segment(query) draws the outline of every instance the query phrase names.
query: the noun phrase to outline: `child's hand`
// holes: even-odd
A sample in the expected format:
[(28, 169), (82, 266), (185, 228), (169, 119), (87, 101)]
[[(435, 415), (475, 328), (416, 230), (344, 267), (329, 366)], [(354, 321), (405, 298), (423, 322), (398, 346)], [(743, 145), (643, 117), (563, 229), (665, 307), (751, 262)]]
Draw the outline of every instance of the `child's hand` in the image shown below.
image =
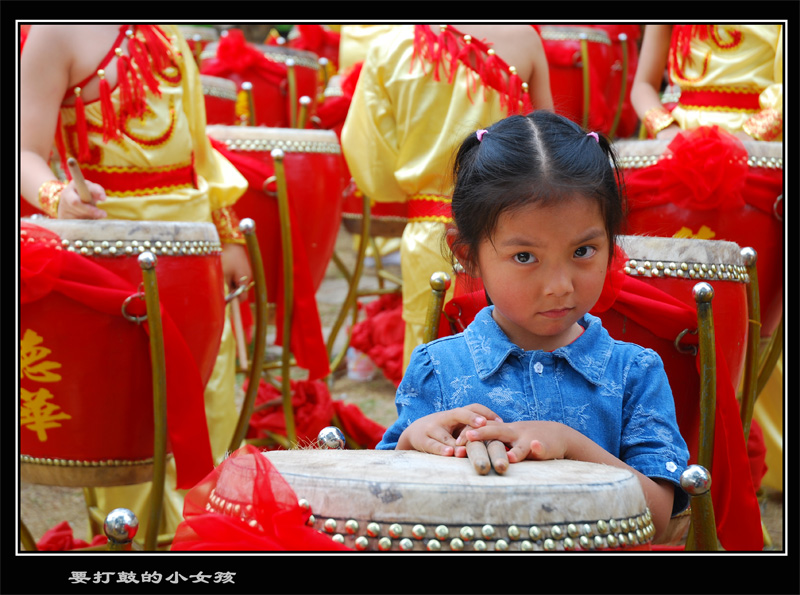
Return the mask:
[(526, 459), (539, 460), (561, 459), (568, 458), (570, 440), (574, 431), (569, 427), (557, 422), (541, 421), (524, 421), (498, 424), (487, 424), (479, 428), (469, 428), (460, 435), (455, 445), (459, 446), (469, 441), (479, 441), (497, 440), (509, 446), (507, 455), (509, 463), (515, 463)]
[(107, 217), (107, 213), (96, 207), (97, 203), (102, 202), (106, 200), (106, 194), (103, 187), (92, 182), (86, 181), (86, 186), (89, 191), (91, 198), (91, 202), (83, 202), (79, 196), (74, 180), (70, 182), (62, 191), (58, 207), (58, 219), (101, 219)]
[(468, 406), (431, 414), (418, 419), (405, 429), (398, 441), (396, 450), (415, 450), (445, 456), (466, 456), (466, 449), (463, 443), (457, 447), (456, 439), (465, 427), (476, 428), (484, 427), (488, 420), (499, 422), (503, 422), (497, 415), (485, 406), (477, 404), (472, 404)]

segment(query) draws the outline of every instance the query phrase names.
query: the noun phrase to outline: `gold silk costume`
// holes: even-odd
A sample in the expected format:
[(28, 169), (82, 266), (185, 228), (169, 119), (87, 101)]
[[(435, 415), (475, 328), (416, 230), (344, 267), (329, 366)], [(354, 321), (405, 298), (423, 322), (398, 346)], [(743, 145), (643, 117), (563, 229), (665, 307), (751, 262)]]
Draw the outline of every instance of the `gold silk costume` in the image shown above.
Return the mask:
[(687, 25), (674, 27), (669, 57), (669, 74), (671, 83), (681, 88), (679, 103), (670, 114), (683, 131), (713, 124), (732, 133), (743, 130), (757, 140), (782, 141), (783, 107), (783, 30), (781, 25)]
[[(421, 343), (430, 289), (429, 278), (434, 271), (451, 271), (452, 265), (443, 255), (445, 225), (448, 221), (451, 190), (451, 159), (462, 140), (477, 129), (485, 128), (519, 109), (518, 102), (527, 97), (527, 88), (488, 47), (447, 25), (434, 43), (428, 26), (397, 26), (369, 48), (342, 133), (342, 147), (351, 174), (359, 189), (376, 202), (409, 202), (409, 218), (404, 230), (401, 246), (401, 269), (403, 281), (403, 318), (406, 323), (403, 370), (414, 347)], [(477, 71), (444, 50), (440, 53), (433, 47), (445, 45), (449, 48), (476, 50), (471, 56), (499, 68), (505, 88), (492, 87)], [(454, 282), (445, 299), (452, 299)], [(440, 61), (430, 57), (442, 55)]]
[[(147, 75), (136, 61), (136, 71), (140, 77), (138, 93), (145, 96), (141, 115), (132, 112), (130, 97), (138, 92), (135, 74), (128, 88), (120, 78), (104, 100), (101, 81), (101, 98), (81, 105), (61, 105), (57, 143), (63, 162), (69, 157), (76, 157), (86, 179), (105, 187), (107, 200), (96, 205), (108, 213), (109, 219), (179, 221), (216, 224), (222, 242), (242, 243), (241, 235), (235, 227), (236, 221), (227, 207), (235, 203), (247, 188), (247, 182), (228, 160), (212, 148), (205, 131), (206, 123), (204, 99), (198, 71), (189, 48), (176, 26), (158, 26), (167, 35), (170, 64), (159, 71), (151, 53), (152, 75), (159, 93), (146, 84)], [(235, 343), (227, 315), (219, 352), (204, 394), (207, 423), (215, 464), (222, 460), (239, 418), (234, 396), (235, 380)], [(150, 483), (121, 487), (96, 489), (98, 506), (104, 511), (123, 506), (134, 511), (139, 521), (139, 537), (144, 538), (148, 516)], [(184, 490), (175, 490), (175, 462), (169, 458), (160, 533), (172, 533), (182, 520)], [(106, 68), (115, 68), (122, 56), (134, 53), (130, 32), (124, 42), (119, 42), (114, 58)], [(110, 116), (122, 133), (110, 138), (108, 123)], [(64, 101), (78, 97), (81, 91), (73, 89)], [(145, 35), (137, 25), (134, 35), (141, 40)], [(133, 70), (135, 61), (131, 56), (129, 68)], [(113, 116), (107, 111), (109, 98)]]

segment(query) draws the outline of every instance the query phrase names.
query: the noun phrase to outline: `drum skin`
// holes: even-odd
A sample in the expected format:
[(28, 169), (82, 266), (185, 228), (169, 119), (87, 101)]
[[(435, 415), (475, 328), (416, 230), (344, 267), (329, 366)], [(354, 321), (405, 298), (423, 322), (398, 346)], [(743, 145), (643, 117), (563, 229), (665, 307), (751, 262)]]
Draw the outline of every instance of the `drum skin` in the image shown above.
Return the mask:
[[(287, 182), (287, 191), (303, 240), (314, 290), (320, 286), (333, 253), (342, 217), (342, 193), (345, 185), (344, 162), (339, 143), (334, 132), (326, 130), (307, 130), (255, 127), (239, 127), (209, 126), (206, 131), (213, 138), (226, 144), (227, 148), (264, 164), (270, 176), (275, 172), (270, 152), (277, 147), (284, 151), (284, 166)], [(238, 218), (251, 217), (255, 222), (267, 283), (268, 299), (272, 302), (277, 292), (279, 255), (282, 254), (277, 202), (276, 198), (265, 193), (262, 188), (251, 188), (233, 205)], [(267, 190), (275, 192), (275, 185), (271, 182)]]
[[(354, 549), (392, 551), (452, 551), (608, 549), (649, 549), (653, 531), (640, 483), (629, 470), (577, 461), (525, 461), (511, 465), (503, 477), (496, 474), (478, 475), (467, 458), (444, 457), (413, 451), (334, 450), (297, 450), (263, 452), (292, 488), (299, 499), (310, 506), (314, 526)], [(215, 490), (216, 498), (235, 500), (248, 476), (247, 457), (236, 458), (240, 468), (221, 474)]]
[[(703, 235), (703, 239), (725, 240), (737, 243), (741, 247), (753, 248), (758, 255), (757, 267), (761, 308), (762, 338), (771, 336), (780, 321), (783, 309), (784, 243), (784, 222), (774, 214), (748, 204), (746, 195), (744, 204), (735, 210), (723, 209), (694, 210), (667, 203), (650, 206), (638, 201), (636, 196), (629, 195), (629, 211), (627, 223), (627, 234), (672, 237), (689, 232)], [(769, 180), (775, 198), (782, 193), (782, 143), (743, 141), (749, 155), (750, 171)], [(625, 174), (662, 155), (667, 144), (660, 141), (620, 141), (615, 144)], [(753, 189), (761, 194), (764, 188)]]
[[(237, 90), (241, 90), (243, 82), (251, 83), (255, 115), (255, 126), (286, 128), (291, 127), (291, 103), (288, 78), (284, 78), (278, 86), (254, 73), (242, 73), (231, 71), (224, 76), (236, 84)], [(296, 100), (306, 95), (312, 99), (308, 113), (309, 118), (314, 115), (320, 82), (318, 57), (314, 53), (284, 47), (259, 44), (250, 44), (263, 54), (270, 61), (286, 65), (287, 60), (293, 60), (296, 83)], [(217, 43), (209, 43), (201, 54), (200, 73), (205, 75), (204, 64), (216, 56)]]
[[(106, 470), (116, 469), (119, 485), (148, 479), (153, 453), (153, 423), (152, 382), (149, 337), (139, 325), (120, 316), (105, 314), (54, 291), (45, 297), (20, 306), (20, 338), (25, 344), (47, 349), (46, 361), (61, 364), (55, 369), (60, 377), (56, 382), (35, 382), (25, 376), (20, 388), (34, 394), (43, 389), (52, 395), (49, 402), (70, 416), (42, 434), (20, 428), (20, 452), (24, 460), (39, 461), (22, 466), (35, 479), (43, 473), (51, 485), (91, 486), (93, 469), (81, 465), (102, 463)], [(199, 370), (203, 384), (210, 378), (218, 351), (224, 322), (224, 288), (218, 236), (212, 224), (34, 219), (34, 223), (59, 234), (65, 250), (88, 252), (87, 258), (129, 282), (135, 295), (143, 279), (137, 257), (147, 241), (157, 258), (159, 300), (185, 340)], [(41, 463), (50, 459), (60, 463)]]

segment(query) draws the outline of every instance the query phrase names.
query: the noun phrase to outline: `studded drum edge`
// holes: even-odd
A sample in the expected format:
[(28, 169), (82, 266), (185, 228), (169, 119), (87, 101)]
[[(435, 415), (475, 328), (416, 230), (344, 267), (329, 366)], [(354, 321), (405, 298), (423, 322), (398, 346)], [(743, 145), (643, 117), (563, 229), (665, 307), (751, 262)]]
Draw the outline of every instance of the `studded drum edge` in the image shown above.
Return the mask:
[(624, 273), (631, 276), (665, 278), (673, 278), (690, 280), (723, 281), (730, 281), (748, 283), (749, 277), (746, 266), (737, 264), (683, 262), (641, 259), (628, 259), (623, 268)]
[[(621, 169), (636, 169), (649, 167), (654, 165), (664, 158), (669, 158), (662, 155), (626, 155), (618, 157), (617, 162)], [(752, 168), (783, 169), (783, 158), (772, 156), (749, 156), (747, 160), (747, 165)]]
[[(59, 244), (61, 249), (87, 256), (137, 256), (145, 251), (149, 251), (157, 255), (182, 256), (203, 256), (221, 253), (221, 243), (217, 241), (203, 240), (187, 240), (183, 241), (171, 240), (82, 240), (78, 239), (74, 240), (62, 239)], [(27, 241), (47, 241), (28, 238)], [(26, 241), (23, 237), (22, 241)]]
[[(624, 519), (588, 520), (558, 524), (536, 525), (490, 524), (438, 525), (388, 522), (309, 516), (308, 524), (338, 542), (359, 551), (407, 551), (450, 552), (473, 551), (605, 551), (645, 545), (652, 542), (655, 532), (650, 511), (646, 509), (644, 513)], [(309, 502), (301, 499), (300, 504), (305, 510), (310, 510)]]

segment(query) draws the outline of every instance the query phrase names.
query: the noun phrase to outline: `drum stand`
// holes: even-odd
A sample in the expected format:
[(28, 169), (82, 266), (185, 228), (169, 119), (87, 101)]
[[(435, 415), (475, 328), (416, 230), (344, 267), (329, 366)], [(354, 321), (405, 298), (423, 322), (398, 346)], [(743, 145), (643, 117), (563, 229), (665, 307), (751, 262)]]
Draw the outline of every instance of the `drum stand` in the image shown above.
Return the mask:
[[(135, 320), (139, 324), (146, 318), (149, 326), (150, 348), (152, 371), (154, 427), (153, 476), (150, 497), (150, 509), (146, 534), (143, 549), (149, 551), (157, 550), (158, 530), (162, 514), (167, 452), (166, 454), (167, 431), (166, 420), (166, 370), (162, 323), (156, 273), (156, 256), (150, 252), (144, 252), (137, 258), (142, 271), (146, 316)], [(108, 547), (90, 547), (85, 550), (100, 549), (126, 549), (125, 545), (120, 546), (112, 536), (119, 536), (119, 533), (108, 527), (109, 518), (113, 512), (104, 518), (98, 509), (93, 498), (92, 487), (124, 485), (118, 481), (112, 482), (103, 479), (102, 472), (97, 474), (92, 486), (83, 488), (87, 499), (87, 509), (94, 534), (99, 534), (99, 525), (106, 526), (106, 533), (110, 538)], [(36, 550), (36, 542), (20, 517), (20, 539), (25, 549), (32, 551)], [(38, 483), (47, 483), (41, 479)]]
[[(358, 298), (398, 293), (402, 290), (402, 280), (383, 269), (378, 247), (374, 239), (376, 237), (401, 237), (406, 222), (402, 222), (399, 226), (395, 223), (384, 224), (382, 228), (376, 230), (371, 219), (371, 207), (369, 197), (362, 194), (362, 215), (360, 227), (356, 229), (348, 225), (348, 221), (345, 221), (345, 228), (352, 234), (357, 234), (360, 239), (352, 273), (338, 254), (334, 252), (332, 257), (335, 264), (348, 282), (348, 292), (328, 337), (327, 347), (331, 371), (336, 371), (342, 363), (350, 343), (350, 332), (346, 335), (344, 344), (338, 353), (334, 354), (335, 342), (348, 315), (352, 316), (351, 327), (356, 324), (358, 317)], [(360, 283), (363, 275), (367, 249), (370, 245), (373, 250), (378, 288), (369, 290), (360, 288)], [(393, 287), (386, 287), (385, 281), (392, 283)]]

